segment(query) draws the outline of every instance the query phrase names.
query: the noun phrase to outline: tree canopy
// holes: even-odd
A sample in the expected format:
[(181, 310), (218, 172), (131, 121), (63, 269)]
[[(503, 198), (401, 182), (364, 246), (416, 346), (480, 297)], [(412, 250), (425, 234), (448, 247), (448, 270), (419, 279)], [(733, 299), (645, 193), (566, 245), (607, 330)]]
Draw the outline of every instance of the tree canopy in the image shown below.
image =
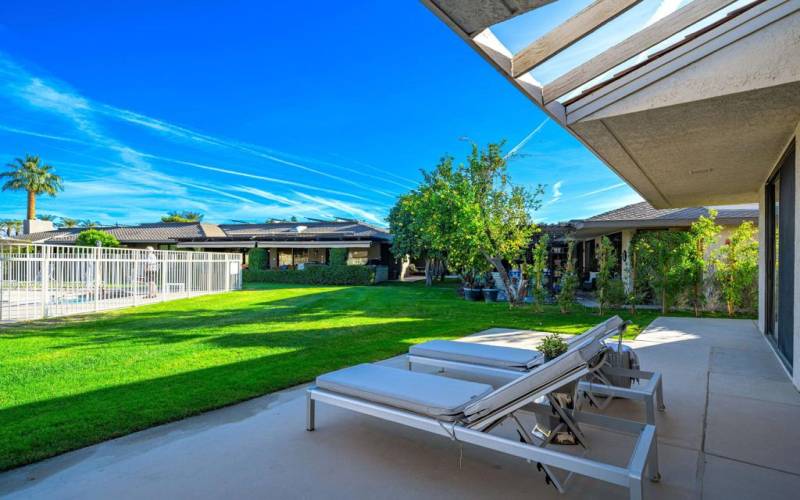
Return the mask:
[(94, 229), (89, 229), (78, 233), (75, 244), (79, 246), (97, 246), (108, 247), (118, 247), (120, 243), (115, 236), (105, 231)]
[(445, 259), (449, 267), (465, 276), (495, 268), (500, 275), (512, 304), (519, 303), (523, 297), (525, 280), (512, 283), (505, 268), (505, 262), (515, 263), (523, 260), (532, 235), (538, 230), (531, 213), (540, 207), (543, 187), (539, 185), (533, 192), (513, 184), (509, 176), (501, 142), (482, 149), (474, 144), (465, 164), (455, 165), (452, 157), (444, 156), (433, 171), (423, 173), (423, 180), (418, 188), (399, 198), (389, 215), (390, 230), (394, 236), (393, 251), (396, 256), (409, 255), (414, 258)]
[(17, 158), (6, 166), (12, 170), (0, 173), (0, 179), (5, 178), (9, 179), (2, 185), (2, 190), (27, 191), (27, 217), (30, 221), (36, 218), (36, 196), (42, 194), (54, 196), (63, 189), (62, 178), (54, 173), (54, 167), (42, 163), (40, 157), (35, 155), (26, 155), (24, 159)]
[(178, 223), (201, 222), (204, 216), (202, 213), (190, 211), (171, 211), (166, 215), (161, 217), (161, 221), (165, 223)]

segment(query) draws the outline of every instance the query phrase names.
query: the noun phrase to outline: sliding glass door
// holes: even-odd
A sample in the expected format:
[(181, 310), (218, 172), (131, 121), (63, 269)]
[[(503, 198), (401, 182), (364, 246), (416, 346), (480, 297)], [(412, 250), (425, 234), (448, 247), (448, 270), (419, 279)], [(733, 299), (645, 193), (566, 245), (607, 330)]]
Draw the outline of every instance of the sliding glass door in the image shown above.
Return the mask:
[(766, 227), (761, 229), (766, 231), (765, 237), (766, 275), (766, 291), (765, 332), (774, 343), (787, 365), (791, 367), (793, 359), (794, 321), (794, 301), (795, 205), (795, 150), (793, 146), (781, 163), (775, 174), (768, 183), (765, 191)]

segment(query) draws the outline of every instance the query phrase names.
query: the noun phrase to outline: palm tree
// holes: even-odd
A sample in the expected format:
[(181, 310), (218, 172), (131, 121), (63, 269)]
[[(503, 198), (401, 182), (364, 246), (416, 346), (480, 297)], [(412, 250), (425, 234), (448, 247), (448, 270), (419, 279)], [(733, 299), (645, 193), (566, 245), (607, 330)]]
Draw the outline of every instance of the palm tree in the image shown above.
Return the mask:
[(165, 216), (161, 216), (161, 221), (165, 223), (173, 223), (177, 222), (181, 223), (194, 222), (201, 222), (204, 216), (202, 213), (189, 211), (171, 211)]
[(58, 216), (51, 214), (40, 214), (36, 217), (40, 220), (54, 222), (58, 217)]
[(79, 222), (79, 226), (86, 228), (94, 228), (99, 226), (99, 222), (91, 220), (92, 219), (84, 219)]
[(73, 228), (78, 226), (79, 221), (76, 219), (69, 218), (65, 217), (61, 217), (60, 226), (62, 227), (69, 228)]
[(53, 173), (53, 167), (49, 165), (43, 165), (39, 157), (34, 155), (26, 155), (24, 160), (17, 157), (14, 162), (7, 164), (11, 171), (0, 173), (0, 178), (6, 177), (10, 179), (2, 186), (2, 191), (11, 190), (27, 190), (27, 219), (32, 220), (36, 218), (35, 211), (36, 195), (43, 194), (54, 196), (63, 189), (61, 177)]

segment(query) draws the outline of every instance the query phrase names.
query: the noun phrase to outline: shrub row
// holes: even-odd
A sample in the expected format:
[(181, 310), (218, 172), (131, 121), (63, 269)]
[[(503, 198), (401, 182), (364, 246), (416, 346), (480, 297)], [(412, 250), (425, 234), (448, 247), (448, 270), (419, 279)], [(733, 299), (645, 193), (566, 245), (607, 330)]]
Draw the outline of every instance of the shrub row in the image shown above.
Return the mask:
[(375, 281), (375, 266), (355, 266), (341, 265), (335, 266), (317, 265), (315, 266), (308, 266), (303, 270), (245, 270), (243, 276), (244, 282), (327, 285), (372, 285)]

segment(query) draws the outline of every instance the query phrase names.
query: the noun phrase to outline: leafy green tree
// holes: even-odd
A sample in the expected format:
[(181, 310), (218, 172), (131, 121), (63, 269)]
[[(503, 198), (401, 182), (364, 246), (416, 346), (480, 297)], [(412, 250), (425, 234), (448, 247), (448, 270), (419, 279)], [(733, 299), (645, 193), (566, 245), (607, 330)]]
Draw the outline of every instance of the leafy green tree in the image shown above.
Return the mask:
[(178, 223), (201, 222), (204, 216), (202, 213), (189, 211), (171, 211), (165, 216), (161, 216), (161, 221), (165, 223)]
[(711, 262), (710, 247), (717, 238), (722, 228), (714, 222), (718, 213), (714, 210), (710, 210), (708, 217), (702, 216), (692, 223), (682, 253), (685, 257), (685, 262), (681, 267), (685, 269), (685, 279), (687, 286), (686, 295), (689, 303), (693, 308), (696, 316), (699, 317), (707, 301), (705, 290), (705, 279)]
[(610, 240), (606, 235), (601, 238), (597, 254), (598, 264), (598, 272), (596, 280), (597, 295), (599, 306), (599, 314), (603, 315), (603, 309), (611, 304), (613, 281), (616, 277), (615, 275), (616, 263), (616, 251)]
[(547, 297), (547, 292), (544, 282), (544, 272), (547, 268), (549, 236), (545, 233), (539, 239), (534, 246), (532, 254), (532, 263), (530, 267), (531, 272), (533, 301), (534, 310), (541, 313), (544, 309), (544, 305)]
[(429, 259), (446, 259), (448, 267), (461, 273), (465, 277), (477, 275), (492, 266), (499, 273), (512, 305), (522, 304), (526, 282), (523, 278), (513, 285), (505, 266), (506, 262), (516, 262), (521, 260), (532, 236), (537, 230), (530, 213), (540, 206), (541, 185), (533, 193), (520, 186), (513, 185), (507, 173), (501, 144), (489, 144), (485, 151), (474, 145), (465, 165), (454, 166), (452, 157), (444, 157), (432, 172), (423, 172), (424, 180), (418, 188), (399, 199), (389, 216), (390, 229), (394, 235), (393, 250), (396, 256), (407, 255)]
[(473, 254), (481, 255), (499, 274), (508, 294), (509, 303), (513, 306), (523, 303), (527, 281), (523, 275), (515, 285), (511, 280), (504, 263), (521, 261), (532, 237), (538, 230), (530, 214), (540, 207), (543, 188), (540, 184), (533, 192), (513, 184), (507, 172), (506, 160), (502, 153), (503, 142), (490, 145), (483, 151), (474, 144), (466, 166), (460, 166), (456, 172), (452, 200), (458, 207), (454, 238)]
[(676, 298), (684, 288), (687, 279), (685, 250), (689, 245), (689, 237), (687, 232), (681, 231), (651, 231), (637, 234), (632, 245), (636, 264), (636, 279), (647, 285), (660, 300), (663, 314), (667, 313)]
[(16, 158), (13, 163), (7, 165), (10, 171), (0, 173), (0, 178), (9, 178), (2, 186), (2, 191), (11, 190), (27, 191), (27, 220), (36, 219), (36, 195), (46, 194), (52, 197), (63, 190), (62, 178), (54, 173), (54, 169), (51, 165), (42, 164), (40, 156), (26, 155), (24, 159)]
[(93, 229), (89, 229), (79, 233), (76, 239), (75, 244), (79, 246), (97, 246), (108, 247), (118, 247), (120, 243), (114, 235), (104, 231)]
[(560, 282), (560, 288), (557, 299), (561, 312), (565, 314), (570, 312), (576, 301), (576, 292), (579, 282), (575, 267), (574, 252), (575, 242), (569, 240), (567, 250), (567, 258), (564, 270)]
[(755, 238), (756, 230), (752, 222), (746, 221), (739, 226), (725, 243), (714, 252), (713, 263), (715, 270), (715, 276), (726, 304), (728, 316), (733, 316), (739, 308), (752, 301), (757, 289), (758, 265), (758, 243)]

